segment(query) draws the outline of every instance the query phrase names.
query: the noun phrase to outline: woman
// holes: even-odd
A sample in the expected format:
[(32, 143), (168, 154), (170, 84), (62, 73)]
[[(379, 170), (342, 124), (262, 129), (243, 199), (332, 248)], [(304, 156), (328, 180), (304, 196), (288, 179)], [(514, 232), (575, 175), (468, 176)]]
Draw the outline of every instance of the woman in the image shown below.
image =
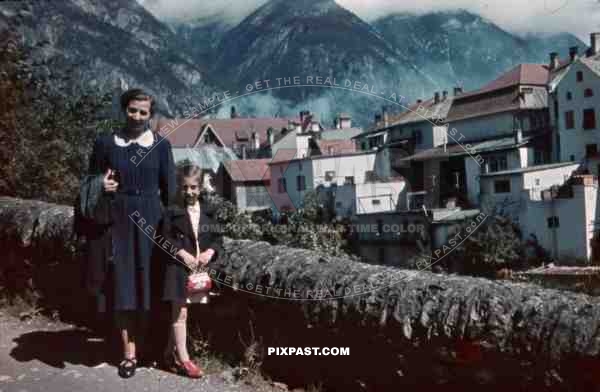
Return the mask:
[(187, 331), (188, 295), (186, 291), (186, 285), (190, 271), (206, 265), (211, 261), (216, 259), (221, 249), (221, 238), (213, 222), (200, 202), (200, 194), (203, 187), (204, 177), (201, 169), (194, 165), (180, 167), (177, 173), (178, 193), (176, 205), (169, 208), (165, 215), (162, 227), (164, 238), (172, 244), (175, 250), (175, 256), (167, 255), (166, 260), (164, 278), (164, 290), (162, 300), (171, 302), (171, 325), (168, 344), (165, 354), (165, 361), (168, 368), (192, 378), (200, 378), (203, 374), (202, 369), (192, 362), (187, 351)]
[(126, 126), (108, 135), (98, 137), (94, 145), (89, 167), (89, 174), (104, 173), (103, 188), (106, 197), (111, 198), (112, 223), (104, 226), (89, 241), (89, 261), (87, 277), (88, 289), (97, 296), (100, 303), (108, 303), (115, 313), (115, 319), (122, 343), (123, 359), (119, 365), (119, 374), (125, 378), (134, 376), (137, 365), (138, 344), (142, 338), (150, 308), (151, 290), (160, 289), (151, 287), (151, 273), (150, 269), (153, 246), (152, 234), (145, 230), (148, 226), (157, 227), (161, 219), (162, 212), (173, 202), (176, 190), (175, 166), (169, 141), (152, 132), (149, 127), (149, 121), (154, 113), (155, 102), (152, 96), (140, 89), (130, 89), (121, 96), (121, 107), (126, 115)]

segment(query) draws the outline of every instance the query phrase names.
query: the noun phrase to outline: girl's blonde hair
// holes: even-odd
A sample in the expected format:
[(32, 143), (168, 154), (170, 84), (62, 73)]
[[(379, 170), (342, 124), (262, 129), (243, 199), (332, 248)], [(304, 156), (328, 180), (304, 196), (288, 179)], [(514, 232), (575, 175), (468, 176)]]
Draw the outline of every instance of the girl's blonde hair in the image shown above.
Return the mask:
[(197, 182), (200, 189), (202, 189), (204, 184), (204, 173), (202, 169), (198, 166), (193, 164), (189, 164), (178, 167), (176, 173), (178, 187), (183, 183), (183, 179), (190, 177), (194, 178)]

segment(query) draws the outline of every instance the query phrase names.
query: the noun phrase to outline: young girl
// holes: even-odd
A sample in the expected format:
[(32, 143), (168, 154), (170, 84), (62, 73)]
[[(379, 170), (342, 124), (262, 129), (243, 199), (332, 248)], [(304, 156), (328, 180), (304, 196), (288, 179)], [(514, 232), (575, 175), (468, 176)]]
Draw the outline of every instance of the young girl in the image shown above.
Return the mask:
[(165, 269), (163, 300), (171, 302), (171, 328), (165, 356), (165, 362), (169, 368), (193, 378), (197, 378), (203, 375), (203, 370), (191, 361), (186, 347), (186, 323), (188, 311), (186, 285), (189, 273), (200, 265), (205, 265), (217, 257), (220, 246), (220, 237), (216, 231), (212, 230), (214, 221), (207, 215), (201, 206), (199, 198), (204, 182), (202, 169), (194, 165), (188, 165), (177, 170), (178, 193), (175, 205), (168, 208), (163, 219), (163, 237), (172, 244), (176, 254), (167, 260)]

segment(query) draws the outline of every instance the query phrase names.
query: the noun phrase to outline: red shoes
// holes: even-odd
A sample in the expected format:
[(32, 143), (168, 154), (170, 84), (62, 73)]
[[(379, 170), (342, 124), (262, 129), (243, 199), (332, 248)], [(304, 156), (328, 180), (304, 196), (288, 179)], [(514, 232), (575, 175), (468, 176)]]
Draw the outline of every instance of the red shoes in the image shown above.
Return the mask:
[(204, 374), (203, 370), (190, 360), (183, 362), (178, 359), (177, 355), (174, 351), (171, 356), (165, 355), (165, 361), (168, 369), (176, 373), (184, 375), (190, 378), (201, 378)]

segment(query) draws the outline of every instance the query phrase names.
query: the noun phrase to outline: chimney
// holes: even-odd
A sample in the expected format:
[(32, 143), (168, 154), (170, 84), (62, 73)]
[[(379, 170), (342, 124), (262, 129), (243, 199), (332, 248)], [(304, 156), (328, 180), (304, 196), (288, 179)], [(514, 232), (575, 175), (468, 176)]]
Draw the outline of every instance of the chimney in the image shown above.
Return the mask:
[(416, 103), (419, 105), (423, 102), (422, 99), (417, 99)]
[(572, 62), (576, 60), (578, 55), (578, 46), (572, 46), (574, 47), (570, 47), (569, 50), (570, 61)]
[(386, 106), (382, 106), (382, 112), (383, 122), (383, 126), (386, 127), (389, 125), (389, 120), (388, 111)]
[(556, 69), (559, 65), (559, 61), (558, 54), (557, 52), (551, 52), (550, 55), (550, 60), (549, 69), (552, 70)]
[(246, 144), (242, 144), (241, 147), (241, 152), (242, 160), (245, 160), (246, 158)]
[(591, 54), (592, 56), (600, 53), (600, 32), (595, 32), (590, 34), (590, 48)]
[(436, 91), (434, 94), (434, 104), (438, 104), (440, 101), (440, 93)]
[(448, 93), (445, 89), (442, 94), (442, 100), (445, 101), (447, 99)]
[(453, 95), (456, 96), (461, 95), (463, 91), (462, 87), (457, 86), (455, 87), (454, 88)]
[(258, 150), (260, 147), (260, 138), (257, 132), (252, 132), (252, 136), (253, 146), (255, 150)]
[(237, 115), (235, 106), (231, 106), (231, 110), (230, 117), (231, 118), (233, 119), (238, 117)]
[(382, 118), (381, 114), (375, 114), (375, 124), (378, 125), (382, 120)]
[(267, 138), (269, 146), (273, 146), (274, 142), (274, 137), (273, 130), (271, 127), (267, 129)]

